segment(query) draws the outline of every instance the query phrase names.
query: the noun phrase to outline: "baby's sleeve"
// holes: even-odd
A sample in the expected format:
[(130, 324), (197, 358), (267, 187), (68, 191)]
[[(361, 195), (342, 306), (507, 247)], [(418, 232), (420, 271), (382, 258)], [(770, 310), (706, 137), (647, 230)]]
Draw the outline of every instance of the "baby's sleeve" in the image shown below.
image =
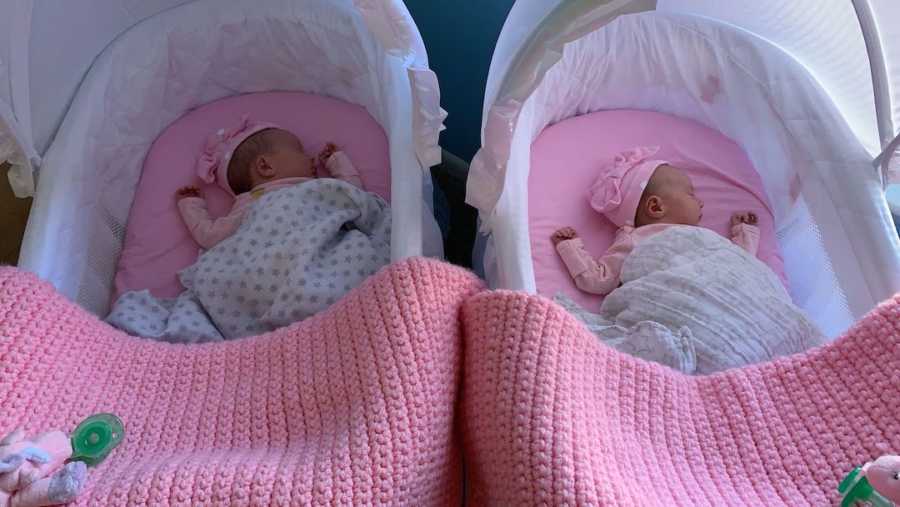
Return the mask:
[(633, 249), (633, 241), (628, 233), (620, 230), (613, 244), (601, 258), (595, 259), (586, 251), (580, 238), (576, 238), (560, 242), (556, 248), (559, 254), (578, 288), (583, 291), (594, 294), (607, 295), (619, 286), (622, 266), (626, 257)]
[(743, 223), (738, 223), (732, 227), (731, 234), (733, 243), (742, 248), (752, 255), (756, 256), (758, 252), (759, 241), (760, 235), (759, 228), (756, 226)]
[(349, 157), (343, 151), (337, 151), (330, 156), (325, 164), (328, 171), (334, 178), (344, 181), (362, 189), (363, 185), (358, 172)]
[(199, 197), (189, 197), (178, 200), (178, 208), (183, 220), (191, 235), (200, 246), (208, 250), (234, 233), (239, 228), (243, 214), (238, 210), (234, 210), (227, 215), (217, 219), (210, 219), (205, 200)]

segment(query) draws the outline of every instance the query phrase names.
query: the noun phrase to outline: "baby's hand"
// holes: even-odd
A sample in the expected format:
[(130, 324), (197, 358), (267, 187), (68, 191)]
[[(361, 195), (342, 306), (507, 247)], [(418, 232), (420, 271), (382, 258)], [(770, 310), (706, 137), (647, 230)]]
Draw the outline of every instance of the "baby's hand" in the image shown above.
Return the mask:
[(733, 214), (731, 221), (732, 226), (735, 226), (741, 223), (754, 226), (758, 224), (758, 219), (755, 213), (751, 212), (744, 213), (737, 213)]
[(327, 143), (318, 156), (318, 160), (320, 165), (324, 167), (329, 158), (338, 150), (337, 146), (333, 143)]
[(200, 189), (195, 186), (187, 186), (181, 188), (176, 192), (176, 196), (177, 200), (179, 200), (190, 197), (203, 197)]
[(560, 242), (573, 239), (577, 237), (577, 232), (573, 228), (569, 227), (565, 227), (558, 230), (551, 236), (551, 240), (554, 246), (558, 245)]

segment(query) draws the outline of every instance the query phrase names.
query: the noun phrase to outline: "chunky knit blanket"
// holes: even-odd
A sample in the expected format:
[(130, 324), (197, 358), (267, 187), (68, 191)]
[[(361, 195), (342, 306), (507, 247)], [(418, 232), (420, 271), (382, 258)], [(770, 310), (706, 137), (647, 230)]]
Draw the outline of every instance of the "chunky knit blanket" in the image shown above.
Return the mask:
[(126, 439), (105, 462), (91, 471), (80, 505), (296, 505), (323, 504), (459, 505), (462, 464), (453, 429), (461, 366), (461, 337), (458, 310), (464, 300), (482, 287), (474, 276), (434, 261), (413, 260), (382, 270), (325, 312), (278, 331), (243, 340), (201, 345), (175, 345), (133, 338), (92, 317), (33, 276), (10, 268), (0, 269), (0, 435), (20, 425), (32, 434), (55, 428), (70, 432), (81, 419), (96, 412), (114, 412), (126, 423)]
[(604, 347), (563, 309), (542, 298), (506, 292), (480, 293), (481, 285), (471, 274), (434, 261), (410, 260), (381, 271), (328, 310), (301, 323), (258, 337), (206, 345), (174, 345), (131, 338), (90, 316), (31, 275), (0, 268), (0, 434), (22, 424), (30, 434), (52, 428), (70, 430), (86, 415), (106, 411), (117, 413), (126, 423), (126, 440), (103, 464), (91, 471), (81, 505), (285, 505), (328, 504), (455, 505), (461, 500), (461, 450), (454, 437), (454, 420), (461, 426), (471, 504), (514, 505), (832, 505), (839, 479), (853, 467), (884, 453), (900, 453), (900, 298), (886, 303), (836, 342), (806, 354), (704, 377), (690, 377)]
[(465, 355), (461, 421), (472, 505), (620, 505), (659, 506), (746, 505), (835, 505), (838, 482), (854, 467), (885, 453), (900, 453), (900, 297), (884, 304), (835, 342), (804, 354), (703, 377), (691, 377), (607, 348), (561, 308), (546, 299), (507, 292), (477, 294), (464, 305)]

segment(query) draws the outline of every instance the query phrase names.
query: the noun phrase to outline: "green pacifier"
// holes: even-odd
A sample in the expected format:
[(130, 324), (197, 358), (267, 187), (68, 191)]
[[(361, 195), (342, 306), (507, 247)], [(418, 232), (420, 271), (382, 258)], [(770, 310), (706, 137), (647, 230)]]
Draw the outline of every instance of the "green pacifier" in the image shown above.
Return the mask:
[(104, 413), (90, 416), (79, 424), (71, 435), (71, 442), (73, 450), (71, 461), (81, 461), (90, 466), (95, 466), (102, 462), (115, 447), (119, 445), (124, 437), (124, 426), (121, 420), (113, 414)]

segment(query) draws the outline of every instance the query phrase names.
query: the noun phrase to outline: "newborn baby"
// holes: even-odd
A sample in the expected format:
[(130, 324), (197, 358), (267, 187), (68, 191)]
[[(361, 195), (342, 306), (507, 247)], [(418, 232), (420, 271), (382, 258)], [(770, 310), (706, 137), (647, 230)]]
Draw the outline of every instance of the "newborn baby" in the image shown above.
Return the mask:
[[(642, 147), (618, 156), (609, 171), (599, 177), (591, 190), (591, 206), (619, 227), (614, 243), (598, 260), (587, 253), (575, 230), (570, 227), (561, 228), (552, 235), (552, 242), (574, 280), (577, 287), (585, 292), (602, 295), (608, 294), (618, 287), (623, 263), (638, 243), (674, 225), (698, 226), (702, 215), (703, 203), (695, 194), (692, 182), (684, 172), (666, 161), (651, 159), (658, 149)], [(750, 212), (734, 214), (732, 218), (732, 241), (753, 255), (757, 253), (759, 238), (756, 215)]]
[[(180, 343), (193, 343), (237, 338), (263, 333), (297, 322), (328, 308), (360, 283), (390, 261), (391, 213), (389, 204), (377, 195), (363, 190), (358, 174), (346, 156), (330, 144), (314, 159), (306, 153), (301, 141), (291, 133), (272, 124), (243, 121), (230, 132), (221, 131), (209, 140), (196, 166), (200, 179), (217, 184), (234, 197), (234, 204), (228, 215), (212, 220), (197, 187), (182, 188), (177, 193), (179, 211), (193, 238), (206, 250), (197, 260), (177, 273), (185, 290), (175, 298), (156, 298), (147, 290), (127, 292), (116, 301), (107, 321), (133, 335)], [(333, 178), (317, 178), (318, 173)]]
[(292, 133), (270, 123), (252, 122), (245, 118), (230, 132), (220, 131), (208, 141), (206, 148), (197, 165), (198, 175), (207, 183), (216, 183), (236, 199), (231, 210), (227, 215), (217, 219), (211, 219), (199, 188), (192, 186), (177, 190), (178, 207), (184, 221), (195, 241), (205, 249), (209, 249), (234, 233), (238, 228), (254, 202), (264, 194), (314, 179), (317, 175), (317, 165), (333, 177), (362, 188), (362, 183), (356, 170), (347, 156), (330, 143), (324, 148), (315, 161), (305, 152), (302, 142)]
[(580, 290), (605, 296), (598, 315), (582, 309), (561, 295), (556, 298), (606, 344), (619, 350), (690, 373), (706, 374), (798, 352), (822, 343), (825, 338), (794, 304), (777, 275), (756, 257), (759, 235), (756, 216), (749, 212), (733, 214), (730, 240), (698, 225), (702, 216), (703, 202), (696, 197), (690, 177), (667, 161), (653, 158), (658, 148), (637, 148), (618, 156), (591, 188), (590, 205), (619, 227), (614, 244), (598, 260), (588, 254), (573, 229), (565, 227), (552, 234), (552, 241)]

